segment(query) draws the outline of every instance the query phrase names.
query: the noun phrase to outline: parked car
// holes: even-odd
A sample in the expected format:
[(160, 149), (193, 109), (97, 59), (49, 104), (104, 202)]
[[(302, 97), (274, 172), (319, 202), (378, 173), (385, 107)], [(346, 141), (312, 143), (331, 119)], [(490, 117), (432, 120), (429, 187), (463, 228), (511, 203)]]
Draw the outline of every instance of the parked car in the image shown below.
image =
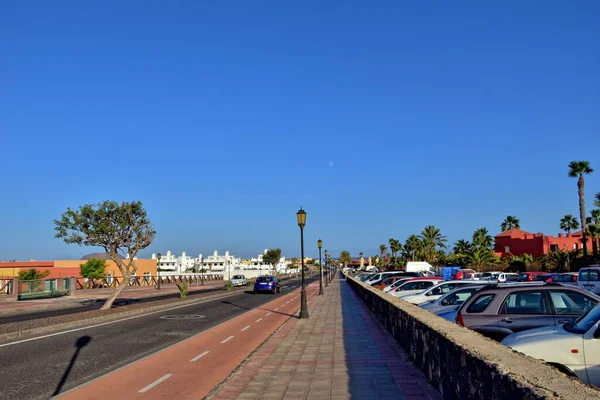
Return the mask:
[(382, 290), (387, 287), (392, 285), (393, 284), (397, 281), (404, 279), (405, 280), (410, 278), (399, 276), (394, 275), (394, 276), (387, 277), (371, 285), (373, 287), (377, 289)]
[(518, 278), (518, 274), (516, 273), (494, 272), (492, 272), (492, 275), (487, 280), (492, 282), (501, 283), (512, 282), (516, 282)]
[(458, 306), (451, 306), (451, 307), (436, 311), (434, 314), (451, 322), (456, 322), (457, 312), (460, 307), (460, 305)]
[(559, 273), (548, 273), (544, 274), (539, 274), (535, 276), (534, 277), (533, 281), (540, 281), (549, 283), (553, 282), (553, 278), (554, 279), (560, 275)]
[(418, 293), (428, 288), (433, 286), (443, 279), (439, 277), (435, 278), (428, 277), (428, 278), (422, 277), (424, 278), (413, 278), (406, 281), (392, 291), (388, 291), (387, 293), (392, 295), (398, 297), (405, 294)]
[(379, 283), (383, 279), (393, 276), (402, 276), (421, 277), (421, 275), (415, 272), (393, 271), (383, 272), (374, 274), (366, 280), (364, 282), (371, 285)]
[(596, 294), (600, 294), (600, 266), (593, 266), (580, 269), (577, 280), (578, 280), (577, 285), (581, 288), (587, 290)]
[(530, 282), (534, 281), (535, 276), (542, 274), (546, 274), (545, 272), (541, 272), (537, 271), (538, 272), (524, 272), (519, 274), (517, 280), (517, 282)]
[(469, 298), (473, 293), (486, 286), (479, 283), (472, 283), (472, 284), (460, 286), (440, 297), (436, 299), (430, 300), (418, 305), (420, 307), (434, 313), (443, 310), (447, 310), (451, 308), (456, 308)]
[(420, 304), (428, 301), (429, 300), (434, 300), (439, 298), (443, 295), (448, 293), (458, 287), (476, 284), (482, 285), (486, 285), (489, 283), (485, 281), (474, 281), (463, 280), (459, 281), (442, 281), (423, 291), (418, 293), (412, 293), (402, 294), (398, 297), (413, 304)]
[(356, 277), (362, 282), (364, 282), (371, 277), (375, 275), (374, 273), (363, 273)]
[(231, 279), (232, 286), (247, 286), (248, 284), (248, 282), (245, 276), (243, 275), (234, 275)]
[(451, 279), (454, 280), (470, 279), (471, 274), (476, 273), (476, 271), (471, 269), (459, 269), (455, 271), (454, 272)]
[(571, 322), (592, 308), (600, 301), (600, 297), (575, 287), (556, 284), (534, 283), (527, 284), (505, 284), (491, 285), (482, 289), (463, 303), (458, 311), (456, 321), (461, 325), (467, 327), (493, 339), (500, 340), (511, 334), (525, 330), (546, 326), (551, 326)]
[(265, 292), (269, 292), (273, 294), (280, 293), (282, 289), (279, 280), (274, 276), (260, 276), (256, 278), (254, 286), (254, 293)]
[(572, 285), (577, 286), (578, 278), (578, 273), (574, 272), (575, 273), (565, 273), (559, 274), (559, 276), (552, 280), (555, 281), (553, 282), (564, 284)]
[(600, 386), (600, 348), (598, 340), (600, 339), (600, 306), (597, 306), (574, 321), (557, 326), (553, 326), (534, 329), (514, 334), (505, 338), (502, 343), (511, 348), (532, 357), (541, 359), (570, 375), (575, 376), (585, 383)]

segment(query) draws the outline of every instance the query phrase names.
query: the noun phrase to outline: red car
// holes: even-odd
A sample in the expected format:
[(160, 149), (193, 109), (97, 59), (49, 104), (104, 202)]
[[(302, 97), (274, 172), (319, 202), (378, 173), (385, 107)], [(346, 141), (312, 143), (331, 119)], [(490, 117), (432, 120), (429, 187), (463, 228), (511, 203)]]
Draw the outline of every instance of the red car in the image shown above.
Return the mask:
[(548, 274), (547, 272), (535, 271), (537, 272), (524, 272), (519, 274), (517, 280), (517, 282), (532, 282), (536, 279), (535, 278), (537, 275)]
[(457, 269), (451, 278), (451, 280), (455, 280), (470, 279), (472, 275), (472, 274), (476, 273), (476, 271), (471, 269)]

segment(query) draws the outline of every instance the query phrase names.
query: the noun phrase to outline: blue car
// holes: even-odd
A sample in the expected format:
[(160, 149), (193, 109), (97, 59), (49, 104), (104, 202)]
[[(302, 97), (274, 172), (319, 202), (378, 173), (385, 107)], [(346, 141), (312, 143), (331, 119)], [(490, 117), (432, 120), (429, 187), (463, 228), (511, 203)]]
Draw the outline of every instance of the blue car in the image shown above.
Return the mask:
[(269, 292), (273, 294), (280, 293), (282, 289), (279, 280), (274, 276), (259, 276), (256, 280), (254, 284), (254, 294), (261, 292)]

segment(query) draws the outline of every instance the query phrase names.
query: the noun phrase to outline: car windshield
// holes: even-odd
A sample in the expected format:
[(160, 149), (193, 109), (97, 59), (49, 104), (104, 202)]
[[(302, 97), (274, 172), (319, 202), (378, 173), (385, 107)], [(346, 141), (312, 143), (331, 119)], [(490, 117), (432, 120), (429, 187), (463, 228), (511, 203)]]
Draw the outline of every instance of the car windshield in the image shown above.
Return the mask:
[(240, 275), (235, 275), (231, 278), (234, 279), (243, 279), (244, 277)]
[(268, 282), (272, 280), (272, 278), (270, 277), (258, 277), (256, 280), (256, 282)]
[(600, 271), (598, 270), (593, 269), (590, 269), (586, 270), (581, 270), (579, 273), (579, 281), (600, 281)]
[(525, 273), (520, 274), (518, 275), (518, 279), (524, 280), (523, 279), (527, 280), (526, 279), (528, 278), (529, 274)]
[(513, 281), (513, 282), (518, 280), (518, 276), (516, 275), (507, 275), (506, 277), (505, 275), (505, 280), (508, 281)]
[(568, 332), (580, 334), (585, 334), (600, 318), (600, 306), (597, 306), (592, 309), (586, 313), (582, 315), (577, 319), (573, 322), (569, 322), (563, 325), (563, 328)]
[(550, 275), (536, 275), (533, 280), (536, 281), (545, 281), (551, 277)]

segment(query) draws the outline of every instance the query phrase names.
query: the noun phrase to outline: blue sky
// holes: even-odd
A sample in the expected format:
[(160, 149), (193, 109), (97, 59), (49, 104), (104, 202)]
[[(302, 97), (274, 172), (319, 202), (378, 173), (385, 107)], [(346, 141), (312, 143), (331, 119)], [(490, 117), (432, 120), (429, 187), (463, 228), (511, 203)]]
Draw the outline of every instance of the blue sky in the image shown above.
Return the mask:
[(155, 243), (141, 255), (164, 250), (211, 253), (215, 248), (248, 257), (267, 247), (281, 247), (287, 256), (299, 256), (299, 233), (294, 216), (301, 204), (308, 214), (305, 236), (308, 256), (315, 256), (318, 236), (333, 254), (343, 249), (371, 254), (392, 236), (403, 240), (429, 223), (439, 227), (451, 243), (483, 225), (496, 234), (505, 215), (518, 215), (525, 230), (557, 234), (560, 216), (577, 213), (576, 181), (567, 177), (568, 161), (589, 160), (597, 172), (587, 179), (588, 205), (600, 187), (600, 3), (596, 1), (398, 2), (163, 1), (43, 2), (4, 1), (0, 15), (0, 142), (2, 146), (2, 193), (0, 201), (0, 259), (30, 259), (77, 258), (89, 251), (53, 240), (53, 221), (67, 208), (105, 199), (143, 201), (158, 232)]

